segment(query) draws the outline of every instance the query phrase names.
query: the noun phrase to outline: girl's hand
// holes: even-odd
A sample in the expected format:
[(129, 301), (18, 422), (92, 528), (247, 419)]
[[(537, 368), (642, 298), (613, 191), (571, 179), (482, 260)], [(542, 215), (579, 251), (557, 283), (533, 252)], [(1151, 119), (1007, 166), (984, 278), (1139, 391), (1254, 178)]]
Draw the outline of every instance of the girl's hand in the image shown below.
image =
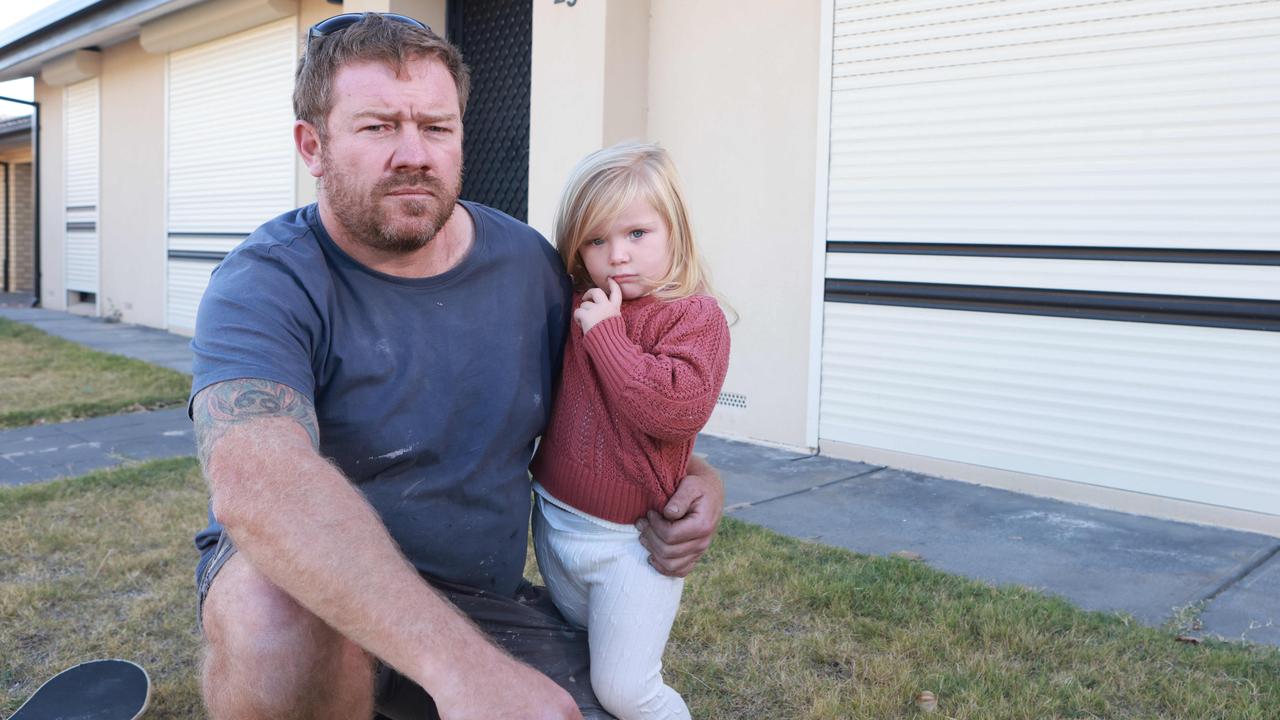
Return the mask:
[(621, 315), (620, 309), (623, 299), (622, 291), (616, 281), (609, 277), (608, 282), (609, 292), (607, 296), (604, 291), (598, 288), (592, 288), (585, 293), (579, 307), (573, 313), (573, 318), (580, 326), (584, 334), (588, 332), (596, 325), (604, 320)]

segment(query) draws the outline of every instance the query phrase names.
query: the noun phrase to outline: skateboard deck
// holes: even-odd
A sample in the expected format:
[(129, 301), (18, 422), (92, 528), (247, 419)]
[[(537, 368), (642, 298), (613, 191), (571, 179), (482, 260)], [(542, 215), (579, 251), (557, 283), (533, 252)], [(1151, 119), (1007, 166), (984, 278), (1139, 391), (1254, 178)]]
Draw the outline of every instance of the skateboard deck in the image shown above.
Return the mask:
[(105, 659), (85, 662), (66, 669), (47, 681), (11, 716), (9, 720), (134, 720), (142, 715), (148, 703), (150, 694), (150, 679), (143, 668), (129, 661), (117, 659)]

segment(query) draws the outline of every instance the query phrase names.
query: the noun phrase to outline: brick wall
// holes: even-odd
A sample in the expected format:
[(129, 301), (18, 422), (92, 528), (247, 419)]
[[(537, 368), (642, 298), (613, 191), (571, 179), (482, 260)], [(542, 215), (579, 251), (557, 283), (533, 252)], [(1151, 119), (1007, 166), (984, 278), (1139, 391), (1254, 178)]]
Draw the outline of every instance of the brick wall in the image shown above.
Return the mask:
[(10, 286), (13, 291), (25, 291), (30, 292), (34, 290), (34, 260), (33, 256), (34, 200), (31, 163), (12, 163), (10, 167), (10, 232), (12, 255), (10, 259)]

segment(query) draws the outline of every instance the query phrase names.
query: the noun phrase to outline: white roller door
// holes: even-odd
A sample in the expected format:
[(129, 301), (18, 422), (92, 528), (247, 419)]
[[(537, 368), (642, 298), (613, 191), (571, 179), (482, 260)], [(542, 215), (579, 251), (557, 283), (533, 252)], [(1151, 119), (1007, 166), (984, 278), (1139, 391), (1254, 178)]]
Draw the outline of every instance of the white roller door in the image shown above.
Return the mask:
[(291, 97), (296, 56), (296, 18), (288, 18), (169, 55), (168, 246), (169, 256), (167, 322), (170, 328), (193, 330), (197, 306), (216, 262), (258, 225), (294, 206), (295, 182)]
[(1033, 0), (962, 3), (906, 0), (837, 3), (834, 40), (820, 438), (1280, 516), (1280, 201), (1280, 1), (1211, 4), (1203, 0), (1127, 0), (1085, 3)]
[(99, 113), (99, 79), (93, 78), (65, 87), (64, 94), (66, 220), (65, 233), (65, 287), (69, 291), (97, 294), (99, 279), (99, 243), (98, 224), (100, 136)]

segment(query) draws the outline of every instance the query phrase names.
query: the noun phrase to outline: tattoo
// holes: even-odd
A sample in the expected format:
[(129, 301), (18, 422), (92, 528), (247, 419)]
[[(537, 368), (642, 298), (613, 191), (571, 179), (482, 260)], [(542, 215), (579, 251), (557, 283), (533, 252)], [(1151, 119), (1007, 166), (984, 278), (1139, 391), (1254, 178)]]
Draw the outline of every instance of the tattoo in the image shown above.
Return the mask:
[(319, 448), (319, 432), (313, 404), (309, 399), (286, 385), (261, 379), (247, 378), (217, 383), (200, 391), (193, 400), (193, 414), (198, 457), (202, 467), (206, 467), (213, 445), (232, 427), (268, 417), (284, 417), (293, 419), (307, 432), (314, 448)]

